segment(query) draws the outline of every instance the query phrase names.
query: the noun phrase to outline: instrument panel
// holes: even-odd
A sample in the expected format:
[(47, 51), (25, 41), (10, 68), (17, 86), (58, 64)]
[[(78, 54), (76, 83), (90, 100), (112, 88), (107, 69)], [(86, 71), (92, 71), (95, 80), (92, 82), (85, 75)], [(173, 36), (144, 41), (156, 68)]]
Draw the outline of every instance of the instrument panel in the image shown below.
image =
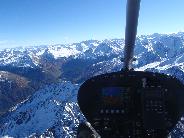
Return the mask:
[(178, 96), (181, 96), (184, 91), (184, 87), (182, 83), (173, 77), (162, 74), (147, 72), (137, 72), (135, 71), (123, 72), (122, 71), (113, 73), (101, 75), (94, 77), (86, 81), (81, 87), (78, 94), (78, 102), (81, 110), (87, 119), (95, 129), (100, 135), (106, 138), (120, 137), (121, 138), (128, 137), (132, 138), (137, 137), (145, 138), (152, 137), (162, 138), (167, 137), (167, 135), (170, 131), (175, 125), (180, 118), (182, 109), (180, 109), (182, 102), (178, 102)]

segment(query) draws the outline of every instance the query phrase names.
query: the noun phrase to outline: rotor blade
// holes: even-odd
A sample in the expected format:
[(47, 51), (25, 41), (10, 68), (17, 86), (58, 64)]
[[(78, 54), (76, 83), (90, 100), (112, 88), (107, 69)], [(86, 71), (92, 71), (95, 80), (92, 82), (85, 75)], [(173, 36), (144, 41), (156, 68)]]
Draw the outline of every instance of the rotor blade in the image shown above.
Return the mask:
[(124, 68), (128, 70), (130, 70), (132, 68), (132, 64), (133, 58), (135, 41), (137, 32), (138, 20), (140, 5), (140, 1), (142, 0), (127, 0), (126, 23), (125, 41), (125, 45), (124, 58), (125, 59), (124, 64)]

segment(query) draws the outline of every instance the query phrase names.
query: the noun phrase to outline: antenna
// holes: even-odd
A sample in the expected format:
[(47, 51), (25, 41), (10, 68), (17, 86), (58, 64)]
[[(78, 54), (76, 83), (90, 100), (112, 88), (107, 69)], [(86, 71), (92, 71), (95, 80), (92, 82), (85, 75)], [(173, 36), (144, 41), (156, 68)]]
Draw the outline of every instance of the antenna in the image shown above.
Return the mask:
[(132, 69), (132, 64), (134, 52), (135, 42), (137, 31), (138, 21), (140, 5), (141, 0), (127, 0), (127, 7), (126, 11), (127, 9), (126, 16), (126, 25), (125, 38), (125, 42), (124, 59), (124, 68), (125, 70), (129, 70)]

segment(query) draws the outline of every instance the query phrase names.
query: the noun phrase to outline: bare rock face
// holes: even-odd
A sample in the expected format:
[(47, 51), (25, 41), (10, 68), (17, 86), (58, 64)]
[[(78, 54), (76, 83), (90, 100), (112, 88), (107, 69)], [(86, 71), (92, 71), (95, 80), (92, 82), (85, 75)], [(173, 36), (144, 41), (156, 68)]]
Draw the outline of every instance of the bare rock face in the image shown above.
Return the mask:
[(27, 78), (11, 73), (3, 71), (0, 71), (0, 115), (1, 115), (11, 108), (11, 107), (24, 100), (29, 96), (33, 94), (35, 92), (36, 88), (37, 87), (33, 87), (33, 85), (31, 85), (29, 80)]

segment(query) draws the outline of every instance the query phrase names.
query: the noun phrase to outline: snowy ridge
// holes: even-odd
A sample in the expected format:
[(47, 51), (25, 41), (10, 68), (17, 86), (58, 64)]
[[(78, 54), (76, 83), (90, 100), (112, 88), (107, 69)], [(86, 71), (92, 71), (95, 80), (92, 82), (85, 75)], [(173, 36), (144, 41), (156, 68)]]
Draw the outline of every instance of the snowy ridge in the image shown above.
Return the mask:
[(39, 57), (41, 56), (47, 51), (53, 55), (55, 59), (57, 59), (63, 57), (67, 58), (71, 56), (78, 57), (84, 55), (82, 56), (87, 56), (83, 53), (90, 51), (91, 51), (89, 57), (96, 55), (98, 56), (101, 55), (115, 53), (119, 53), (120, 50), (121, 52), (123, 48), (122, 45), (122, 40), (116, 39), (111, 39), (113, 40), (108, 40), (100, 41), (94, 40), (84, 41), (80, 43), (76, 43), (63, 45), (53, 45), (36, 47), (24, 48), (20, 49), (22, 48), (8, 49), (0, 50), (0, 66), (5, 65), (12, 65), (22, 67), (22, 66), (29, 67), (27, 66), (33, 67), (38, 66), (39, 62)]
[[(0, 51), (0, 66), (11, 65), (22, 67), (30, 67), (35, 68), (39, 66), (41, 56), (47, 51), (48, 53), (52, 54), (55, 59), (64, 58), (68, 58), (70, 57), (87, 59), (92, 58), (97, 58), (101, 56), (107, 56), (109, 57), (113, 55), (119, 56), (123, 56), (124, 43), (124, 39), (112, 39), (106, 40), (101, 41), (93, 40), (85, 41), (78, 43), (69, 44), (63, 45), (52, 45), (36, 47), (25, 48), (5, 49)], [(153, 62), (154, 61), (163, 62), (161, 61), (166, 59), (171, 60), (176, 60), (180, 57), (183, 63), (184, 58), (181, 57), (184, 52), (184, 33), (179, 32), (181, 33), (166, 35), (160, 34), (156, 34), (144, 36), (139, 36), (136, 41), (135, 56), (138, 60), (141, 59), (141, 61), (137, 63), (139, 67)]]
[(0, 137), (6, 137), (4, 136), (13, 137), (26, 137), (46, 135), (49, 133), (50, 137), (52, 135), (55, 137), (72, 137), (76, 135), (76, 128), (81, 120), (83, 120), (83, 117), (80, 112), (78, 106), (76, 102), (77, 93), (79, 86), (73, 84), (69, 82), (62, 82), (64, 83), (52, 84), (38, 91), (30, 98), (16, 107), (15, 109), (8, 114), (9, 115), (0, 121), (3, 122), (3, 125), (0, 125)]

